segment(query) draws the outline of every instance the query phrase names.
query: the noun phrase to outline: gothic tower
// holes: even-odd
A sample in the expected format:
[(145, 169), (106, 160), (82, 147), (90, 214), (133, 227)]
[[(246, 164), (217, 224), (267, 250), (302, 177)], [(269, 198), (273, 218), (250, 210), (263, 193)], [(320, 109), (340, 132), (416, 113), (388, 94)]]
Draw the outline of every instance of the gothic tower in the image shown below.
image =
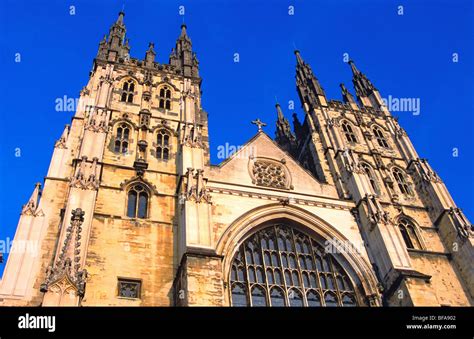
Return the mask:
[[(207, 114), (202, 108), (198, 62), (184, 24), (166, 65), (155, 62), (155, 46), (151, 42), (143, 60), (130, 57), (130, 48), (122, 11), (101, 42), (87, 84), (81, 91), (79, 105), (70, 125), (66, 126), (55, 146), (49, 170), (42, 191), (38, 183), (29, 201), (23, 208), (15, 240), (24, 240), (40, 244), (39, 255), (28, 253), (12, 253), (9, 258), (0, 292), (7, 304), (30, 305), (87, 305), (110, 304), (118, 289), (124, 299), (115, 299), (115, 305), (125, 304), (126, 296), (135, 297), (142, 285), (147, 286), (146, 293), (139, 296), (145, 305), (173, 305), (172, 284), (179, 258), (189, 245), (209, 242), (209, 230), (196, 224), (206, 216), (206, 204), (196, 204), (196, 199), (205, 201), (203, 167), (209, 164)], [(185, 194), (193, 194), (195, 200), (183, 198)], [(188, 189), (182, 188), (186, 182)]]
[[(304, 125), (300, 124), (296, 116), (294, 126), (297, 145), (291, 154), (322, 181), (336, 185), (340, 199), (352, 200), (355, 204), (354, 213), (375, 271), (382, 286), (384, 303), (388, 305), (455, 305), (472, 304), (474, 294), (473, 247), (473, 228), (451, 197), (445, 185), (426, 160), (419, 157), (406, 133), (384, 104), (379, 92), (372, 83), (355, 65), (354, 61), (349, 61), (358, 104), (343, 83), (341, 86), (343, 101), (328, 100), (319, 82), (308, 64), (303, 61), (299, 51), (295, 51), (297, 61), (296, 70), (296, 86), (305, 114)], [(283, 118), (279, 112), (277, 124), (277, 140), (283, 147), (287, 147), (288, 141), (279, 136)]]

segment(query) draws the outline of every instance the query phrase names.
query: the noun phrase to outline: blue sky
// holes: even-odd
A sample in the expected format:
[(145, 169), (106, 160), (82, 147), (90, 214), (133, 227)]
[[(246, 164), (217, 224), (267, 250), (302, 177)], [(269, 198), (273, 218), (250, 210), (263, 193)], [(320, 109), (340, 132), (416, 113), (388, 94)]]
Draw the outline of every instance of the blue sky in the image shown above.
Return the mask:
[[(473, 121), (473, 4), (471, 0), (417, 1), (334, 0), (328, 1), (149, 1), (93, 1), (89, 0), (47, 1), (3, 0), (0, 5), (0, 60), (3, 77), (0, 86), (1, 108), (0, 121), (0, 183), (3, 193), (0, 197), (0, 240), (13, 237), (22, 205), (28, 200), (35, 182), (42, 181), (47, 171), (54, 144), (74, 112), (55, 112), (55, 100), (64, 96), (75, 98), (86, 83), (99, 42), (117, 16), (118, 11), (125, 5), (125, 21), (133, 57), (143, 58), (149, 42), (154, 41), (158, 62), (167, 63), (170, 50), (174, 45), (184, 18), (178, 14), (178, 6), (185, 5), (185, 21), (200, 63), (200, 70), (203, 81), (203, 105), (209, 116), (212, 163), (218, 163), (217, 146), (226, 144), (241, 145), (254, 135), (256, 127), (249, 122), (258, 117), (267, 123), (266, 132), (273, 136), (276, 115), (274, 107), (276, 97), (290, 121), (292, 112), (287, 109), (288, 101), (295, 100), (298, 116), (303, 119), (295, 87), (295, 58), (293, 52), (296, 45), (319, 79), (329, 98), (341, 100), (339, 83), (343, 82), (352, 91), (350, 67), (342, 61), (346, 52), (380, 91), (383, 97), (419, 98), (421, 103), (420, 115), (416, 116), (408, 112), (396, 113), (421, 156), (428, 159), (447, 185), (456, 202), (472, 220), (474, 216), (473, 192), (474, 188), (473, 172), (474, 152), (472, 147)], [(15, 53), (21, 53), (21, 62), (15, 63)], [(294, 6), (294, 15), (287, 14), (289, 5)], [(240, 63), (234, 63), (234, 53), (239, 53)], [(459, 157), (453, 157), (453, 148), (459, 148)], [(70, 5), (75, 5), (75, 15), (70, 15)], [(453, 62), (453, 53), (458, 53), (458, 63)], [(398, 15), (399, 5), (404, 6), (402, 15)]]

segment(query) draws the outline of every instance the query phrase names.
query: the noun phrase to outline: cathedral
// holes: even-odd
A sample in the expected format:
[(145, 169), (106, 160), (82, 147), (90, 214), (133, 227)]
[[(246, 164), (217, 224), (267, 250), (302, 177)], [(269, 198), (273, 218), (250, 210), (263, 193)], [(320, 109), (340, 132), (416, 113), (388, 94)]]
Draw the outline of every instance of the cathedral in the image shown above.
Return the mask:
[(201, 104), (201, 77), (198, 60), (184, 24), (166, 65), (155, 62), (154, 44), (150, 43), (143, 59), (131, 57), (123, 11), (100, 42), (88, 82), (80, 93), (79, 105), (71, 121), (58, 136), (44, 183), (35, 185), (30, 198), (22, 208), (13, 246), (32, 244), (36, 251), (18, 250), (10, 252), (0, 284), (0, 306), (414, 306), (474, 306), (474, 229), (455, 203), (442, 180), (424, 159), (418, 155), (407, 134), (388, 110), (374, 84), (350, 60), (355, 96), (341, 83), (342, 101), (330, 100), (310, 67), (296, 50), (296, 87), (305, 116), (303, 122), (293, 113), (292, 129), (280, 106), (276, 104), (276, 135), (274, 139), (265, 133), (264, 124), (258, 119), (254, 121), (256, 134), (226, 160), (217, 165), (210, 162), (208, 116)]

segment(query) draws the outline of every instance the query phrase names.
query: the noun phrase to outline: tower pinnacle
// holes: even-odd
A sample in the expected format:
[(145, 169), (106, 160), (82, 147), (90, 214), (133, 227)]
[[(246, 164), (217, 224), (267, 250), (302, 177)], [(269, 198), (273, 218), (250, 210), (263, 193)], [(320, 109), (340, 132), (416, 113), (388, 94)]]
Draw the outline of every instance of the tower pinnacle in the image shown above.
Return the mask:
[(126, 28), (124, 22), (124, 17), (125, 13), (122, 11), (120, 11), (117, 19), (111, 27), (109, 31), (109, 36), (104, 36), (104, 39), (100, 42), (98, 51), (97, 58), (106, 60), (111, 61), (116, 61), (120, 58), (123, 58), (128, 55), (130, 47), (128, 46), (128, 42), (125, 43)]
[(291, 153), (295, 150), (296, 145), (296, 141), (295, 137), (291, 131), (290, 125), (288, 121), (284, 116), (280, 105), (277, 103), (275, 106), (277, 111), (276, 132), (275, 131), (276, 136), (275, 140), (282, 148)]
[(349, 64), (352, 70), (353, 76), (353, 80), (354, 87), (356, 91), (357, 96), (362, 97), (367, 97), (370, 95), (372, 91), (376, 90), (372, 83), (370, 81), (363, 73), (358, 70), (353, 60), (349, 60), (348, 64)]
[(304, 62), (299, 51), (295, 49), (296, 60), (297, 58), (296, 73), (296, 82), (299, 96), (302, 103), (313, 107), (319, 105), (326, 106), (327, 102), (324, 90), (321, 86), (317, 78), (314, 74), (310, 66)]
[(182, 75), (190, 77), (199, 77), (198, 68), (199, 63), (195, 54), (192, 49), (192, 43), (187, 33), (187, 26), (183, 23), (181, 26), (181, 32), (176, 42), (176, 46), (172, 49), (169, 60), (169, 64), (176, 66), (180, 70)]

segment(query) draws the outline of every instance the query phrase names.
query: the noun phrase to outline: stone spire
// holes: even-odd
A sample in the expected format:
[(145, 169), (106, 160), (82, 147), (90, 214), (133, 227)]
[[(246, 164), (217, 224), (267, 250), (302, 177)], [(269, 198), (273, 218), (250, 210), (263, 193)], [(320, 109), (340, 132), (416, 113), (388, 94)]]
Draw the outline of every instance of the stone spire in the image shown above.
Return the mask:
[(192, 44), (191, 40), (187, 34), (187, 27), (184, 23), (181, 27), (181, 33), (177, 40), (175, 48), (173, 48), (170, 55), (169, 62), (171, 65), (175, 66), (180, 70), (182, 75), (189, 77), (199, 77), (198, 66), (199, 63), (197, 59), (196, 55), (192, 50)]
[(356, 93), (358, 97), (369, 97), (370, 94), (376, 89), (367, 77), (361, 72), (357, 69), (353, 60), (351, 60), (348, 62), (351, 67), (353, 75), (353, 82)]
[(342, 92), (342, 96), (345, 103), (348, 103), (355, 102), (355, 101), (352, 95), (347, 89), (344, 84), (345, 83), (341, 83), (340, 86)]
[(379, 92), (367, 77), (361, 72), (357, 68), (352, 60), (348, 62), (354, 75), (352, 80), (355, 89), (357, 98), (360, 104), (365, 107), (371, 107), (377, 110), (381, 114), (386, 116), (390, 116), (390, 113), (387, 109), (381, 96)]
[(303, 105), (306, 104), (312, 107), (321, 105), (322, 106), (327, 106), (327, 102), (324, 90), (320, 84), (316, 76), (314, 75), (310, 66), (304, 62), (298, 50), (294, 52), (297, 60), (296, 71), (296, 81), (298, 93), (301, 101)]
[(128, 55), (130, 48), (128, 44), (128, 40), (125, 41), (126, 28), (124, 22), (124, 16), (125, 14), (122, 10), (118, 15), (117, 19), (110, 29), (108, 39), (105, 35), (99, 46), (99, 50), (96, 58), (104, 59), (110, 61), (117, 61), (121, 58), (124, 58)]
[(291, 131), (290, 125), (288, 121), (284, 116), (281, 109), (280, 105), (277, 103), (275, 106), (277, 111), (276, 134), (275, 140), (282, 148), (291, 153), (293, 152), (296, 146), (296, 141), (295, 137)]
[(340, 85), (340, 86), (342, 93), (343, 100), (345, 103), (350, 105), (352, 109), (356, 110), (358, 107), (356, 102), (353, 96), (348, 90), (342, 82)]

